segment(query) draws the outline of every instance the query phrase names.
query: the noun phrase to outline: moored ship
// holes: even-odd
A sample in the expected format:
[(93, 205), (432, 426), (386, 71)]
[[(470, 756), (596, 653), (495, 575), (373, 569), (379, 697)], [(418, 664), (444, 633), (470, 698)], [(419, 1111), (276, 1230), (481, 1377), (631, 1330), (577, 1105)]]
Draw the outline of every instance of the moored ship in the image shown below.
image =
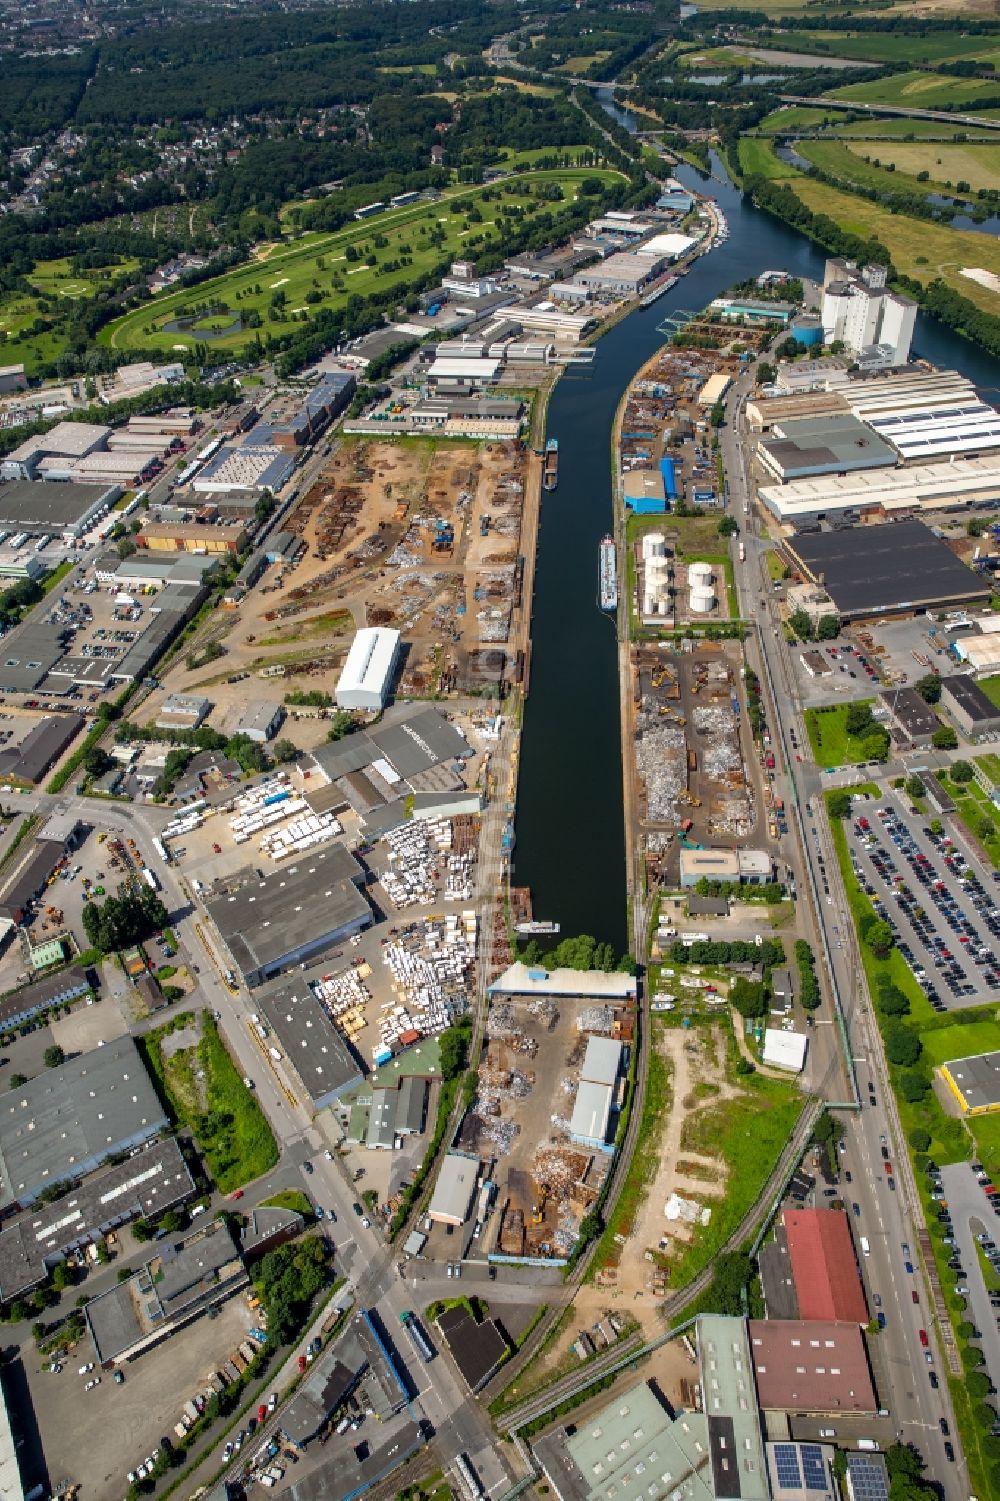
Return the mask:
[(612, 611), (617, 610), (618, 598), (617, 573), (617, 553), (615, 541), (612, 536), (608, 535), (601, 540), (599, 555), (599, 593), (600, 605), (603, 610)]
[(549, 438), (546, 443), (544, 456), (543, 477), (544, 490), (551, 491), (556, 488), (558, 481), (558, 465), (559, 443), (555, 438)]

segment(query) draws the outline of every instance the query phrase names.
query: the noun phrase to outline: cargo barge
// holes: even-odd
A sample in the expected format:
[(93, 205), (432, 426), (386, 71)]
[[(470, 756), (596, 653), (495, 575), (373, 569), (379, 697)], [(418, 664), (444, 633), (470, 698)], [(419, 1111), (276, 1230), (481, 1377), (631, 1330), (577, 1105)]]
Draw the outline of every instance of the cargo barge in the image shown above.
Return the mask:
[(546, 491), (553, 491), (557, 487), (558, 479), (558, 463), (559, 447), (558, 440), (550, 437), (545, 444), (543, 475), (543, 486)]
[(599, 556), (599, 598), (601, 610), (616, 611), (618, 603), (617, 565), (616, 545), (612, 536), (608, 535), (601, 540)]
[(640, 306), (644, 308), (648, 307), (676, 285), (679, 279), (678, 275), (672, 275), (640, 299)]
[(515, 932), (522, 936), (553, 935), (560, 933), (560, 924), (556, 922), (551, 922), (536, 920), (522, 921), (515, 924)]

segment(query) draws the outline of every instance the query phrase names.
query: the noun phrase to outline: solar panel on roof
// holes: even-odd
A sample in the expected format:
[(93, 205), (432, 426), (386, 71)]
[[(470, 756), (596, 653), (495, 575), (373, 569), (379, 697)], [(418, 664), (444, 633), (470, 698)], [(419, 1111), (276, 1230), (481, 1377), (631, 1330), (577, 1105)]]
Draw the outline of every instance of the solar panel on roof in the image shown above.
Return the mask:
[(784, 1489), (801, 1489), (802, 1482), (797, 1445), (785, 1443), (775, 1444), (774, 1453), (775, 1463), (779, 1484)]
[(806, 1490), (826, 1491), (826, 1477), (821, 1448), (818, 1444), (802, 1444), (800, 1448), (800, 1455)]
[(865, 1456), (850, 1454), (848, 1458), (852, 1488), (856, 1501), (888, 1501), (888, 1486), (886, 1473), (882, 1466), (870, 1460)]

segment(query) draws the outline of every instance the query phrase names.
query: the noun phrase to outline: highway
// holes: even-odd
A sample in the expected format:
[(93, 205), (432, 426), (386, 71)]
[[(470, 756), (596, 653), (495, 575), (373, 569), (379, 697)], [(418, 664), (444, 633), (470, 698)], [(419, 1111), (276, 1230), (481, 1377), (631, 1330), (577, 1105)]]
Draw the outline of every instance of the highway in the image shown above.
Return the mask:
[[(864, 1235), (870, 1243), (870, 1256), (860, 1258), (870, 1304), (878, 1293), (887, 1326), (877, 1337), (890, 1390), (880, 1393), (904, 1442), (916, 1444), (947, 1501), (966, 1501), (969, 1485), (946, 1380), (947, 1366), (931, 1311), (934, 1306), (918, 1252), (923, 1220), (857, 946), (857, 939), (820, 795), (820, 769), (809, 766), (809, 746), (785, 641), (773, 608), (773, 594), (765, 556), (770, 544), (760, 524), (748, 475), (743, 406), (754, 379), (748, 370), (732, 387), (727, 399), (727, 421), (720, 434), (731, 512), (740, 524), (747, 560), (741, 566), (734, 538), (734, 563), (741, 614), (756, 621), (756, 635), (748, 644), (748, 656), (759, 654), (763, 679), (771, 687), (774, 703), (768, 720), (786, 770), (786, 801), (791, 809), (795, 848), (788, 850), (789, 863), (799, 871), (799, 894), (811, 893), (813, 914), (830, 978), (840, 998), (861, 1104), (839, 1114), (847, 1132), (840, 1170), (852, 1172), (852, 1183), (841, 1187), (846, 1202), (860, 1206), (860, 1216), (850, 1215), (856, 1236)], [(943, 1416), (950, 1427), (957, 1463), (948, 1461), (938, 1420)], [(890, 1190), (882, 1156), (883, 1141), (890, 1154), (897, 1189)], [(918, 1333), (927, 1328), (933, 1365), (928, 1364)], [(801, 770), (789, 745), (793, 730), (802, 756)], [(827, 1087), (844, 1074), (825, 1069)], [(819, 898), (824, 871), (831, 895)], [(874, 1086), (875, 1106), (869, 1104), (869, 1080)], [(931, 1368), (941, 1384), (936, 1391), (930, 1381)], [(915, 1273), (904, 1270), (908, 1258)]]

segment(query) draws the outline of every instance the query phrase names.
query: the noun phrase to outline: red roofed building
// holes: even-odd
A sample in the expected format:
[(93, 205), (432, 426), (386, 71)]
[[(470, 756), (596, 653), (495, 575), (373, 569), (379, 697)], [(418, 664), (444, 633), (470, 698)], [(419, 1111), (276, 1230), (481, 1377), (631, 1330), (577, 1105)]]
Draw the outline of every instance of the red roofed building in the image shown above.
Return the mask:
[(760, 1406), (764, 1410), (809, 1414), (851, 1412), (873, 1414), (878, 1410), (864, 1339), (858, 1323), (810, 1321), (754, 1320), (747, 1322)]
[(842, 1211), (826, 1209), (785, 1210), (782, 1216), (800, 1318), (807, 1320), (846, 1321), (861, 1324), (868, 1323), (868, 1314), (847, 1215)]

